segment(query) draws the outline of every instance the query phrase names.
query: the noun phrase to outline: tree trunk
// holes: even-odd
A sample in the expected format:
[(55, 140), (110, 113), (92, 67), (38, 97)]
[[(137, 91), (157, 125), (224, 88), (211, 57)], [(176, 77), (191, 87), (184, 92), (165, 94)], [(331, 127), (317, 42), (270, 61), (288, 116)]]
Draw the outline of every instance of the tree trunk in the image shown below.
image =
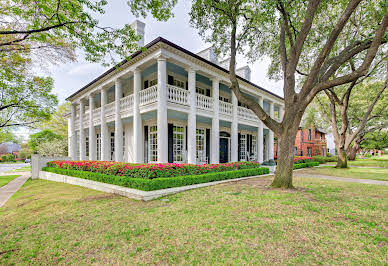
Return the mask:
[(347, 168), (347, 156), (346, 152), (344, 148), (340, 148), (338, 151), (338, 158), (336, 168)]
[(350, 161), (354, 161), (356, 159), (356, 155), (358, 150), (360, 146), (358, 143), (355, 143), (351, 149), (349, 153), (349, 157), (348, 155)]
[(354, 144), (350, 150), (349, 155), (348, 153), (349, 160), (354, 161), (356, 158), (357, 151), (358, 151), (360, 147), (360, 143), (362, 142), (363, 138), (364, 137), (360, 136), (358, 137), (354, 140)]
[(293, 172), (294, 154), (295, 137), (298, 129), (290, 128), (283, 131), (282, 135), (278, 137), (278, 158), (276, 172), (275, 177), (271, 185), (272, 187), (281, 188), (293, 188), (292, 179)]

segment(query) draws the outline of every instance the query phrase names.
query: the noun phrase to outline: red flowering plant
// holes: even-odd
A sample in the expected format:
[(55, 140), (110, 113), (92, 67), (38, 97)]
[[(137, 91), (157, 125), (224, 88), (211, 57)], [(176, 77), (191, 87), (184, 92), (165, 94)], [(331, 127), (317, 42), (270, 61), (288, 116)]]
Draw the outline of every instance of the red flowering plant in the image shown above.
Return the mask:
[(189, 164), (167, 163), (134, 164), (108, 161), (59, 161), (53, 161), (48, 163), (49, 167), (61, 168), (75, 170), (97, 172), (112, 175), (125, 176), (137, 178), (144, 178), (149, 179), (165, 177), (172, 177), (190, 175), (198, 175), (213, 172), (219, 172), (235, 170), (257, 168), (261, 165), (257, 162), (239, 162), (219, 164), (205, 164), (199, 165)]
[(295, 156), (294, 159), (294, 163), (304, 163), (311, 162), (313, 158), (312, 157), (304, 156)]

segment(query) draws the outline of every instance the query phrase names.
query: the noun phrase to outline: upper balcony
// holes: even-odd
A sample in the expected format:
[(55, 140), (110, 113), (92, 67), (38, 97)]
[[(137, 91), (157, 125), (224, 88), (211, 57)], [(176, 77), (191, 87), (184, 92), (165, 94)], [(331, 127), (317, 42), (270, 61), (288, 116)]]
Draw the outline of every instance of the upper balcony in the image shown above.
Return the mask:
[[(189, 102), (189, 91), (172, 85), (166, 84), (167, 97), (168, 105), (171, 104), (182, 108), (188, 110)], [(158, 89), (156, 84), (139, 92), (139, 103), (140, 111), (144, 112), (157, 107), (153, 105), (157, 103), (157, 99)], [(214, 98), (197, 93), (196, 94), (196, 105), (198, 114), (207, 113), (212, 116), (214, 111)], [(254, 126), (259, 120), (253, 111), (245, 107), (237, 106), (237, 112), (238, 118), (241, 123), (251, 124)], [(132, 116), (134, 103), (134, 96), (132, 94), (120, 99), (120, 113), (123, 118)], [(219, 100), (219, 109), (220, 119), (229, 120), (230, 122), (233, 118), (233, 104)], [(115, 102), (112, 102), (105, 105), (105, 116), (108, 121), (113, 121), (115, 116)], [(93, 124), (98, 126), (101, 122), (101, 107), (93, 109)], [(84, 117), (84, 127), (89, 126), (89, 110), (86, 110)], [(77, 116), (76, 124), (76, 128), (79, 129), (79, 120)]]

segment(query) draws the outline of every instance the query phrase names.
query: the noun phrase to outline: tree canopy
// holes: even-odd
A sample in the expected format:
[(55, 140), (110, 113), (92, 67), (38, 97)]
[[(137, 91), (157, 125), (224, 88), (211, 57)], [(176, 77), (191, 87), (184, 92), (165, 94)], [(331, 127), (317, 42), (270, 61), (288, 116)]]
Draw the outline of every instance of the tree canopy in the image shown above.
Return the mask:
[[(194, 0), (190, 14), (192, 25), (198, 29), (201, 36), (215, 46), (220, 53), (230, 57), (229, 73), (230, 87), (240, 102), (248, 106), (268, 128), (278, 136), (278, 166), (272, 186), (292, 188), (293, 149), (295, 137), (301, 120), (306, 108), (319, 92), (352, 82), (368, 74), (369, 68), (385, 57), (384, 49), (387, 38), (388, 17), (387, 6), (384, 1), (372, 0), (329, 1), (317, 0), (306, 1), (302, 0), (287, 1), (283, 0), (236, 0), (232, 1), (214, 0)], [(242, 94), (236, 74), (236, 56), (238, 52), (253, 61), (265, 56), (271, 58), (270, 77), (282, 79), (285, 104), (285, 110), (283, 121), (279, 122), (269, 116), (258, 103)]]
[(55, 133), (55, 134), (67, 137), (68, 133), (68, 124), (67, 119), (63, 116), (66, 114), (70, 112), (70, 102), (66, 102), (66, 103), (59, 105), (56, 110), (51, 116), (49, 120), (45, 120), (39, 123), (38, 127), (42, 130), (49, 130)]
[[(0, 12), (0, 52), (8, 54), (16, 51), (29, 54), (34, 53), (39, 56), (43, 54), (66, 60), (75, 60), (75, 49), (83, 50), (87, 61), (94, 62), (113, 63), (118, 59), (114, 56), (121, 58), (127, 58), (133, 51), (138, 49), (137, 42), (139, 38), (128, 23), (120, 27), (114, 27), (107, 25), (102, 25), (97, 18), (105, 13), (108, 4), (108, 0), (84, 0), (80, 1), (74, 0), (57, 0), (53, 1), (43, 0), (13, 0), (3, 2)], [(171, 9), (175, 1), (153, 0), (129, 0), (128, 4), (132, 13), (136, 14), (150, 11), (157, 20), (167, 20), (171, 15)]]
[(28, 143), (29, 148), (34, 152), (37, 152), (40, 144), (56, 140), (60, 140), (64, 139), (64, 137), (56, 134), (53, 132), (49, 130), (44, 130), (31, 135), (29, 140)]

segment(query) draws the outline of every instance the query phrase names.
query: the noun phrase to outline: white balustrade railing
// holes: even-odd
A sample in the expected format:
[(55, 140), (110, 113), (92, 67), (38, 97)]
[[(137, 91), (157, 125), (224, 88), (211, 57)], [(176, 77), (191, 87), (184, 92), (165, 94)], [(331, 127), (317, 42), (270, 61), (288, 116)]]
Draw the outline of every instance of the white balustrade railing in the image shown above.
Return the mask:
[(213, 108), (213, 99), (214, 98), (210, 97), (200, 94), (196, 94), (196, 102), (197, 108), (208, 110), (212, 110)]
[(92, 114), (93, 118), (93, 120), (100, 119), (101, 111), (101, 107), (94, 109)]
[(105, 116), (109, 116), (114, 115), (115, 111), (115, 103), (114, 101), (110, 103), (105, 105)]
[(148, 88), (140, 91), (139, 94), (140, 101), (140, 105), (144, 105), (149, 104), (155, 102), (156, 102), (157, 98), (157, 85), (155, 85), (153, 86)]
[(230, 103), (225, 102), (221, 101), (219, 103), (219, 109), (221, 114), (232, 115), (233, 111), (233, 105)]
[(238, 116), (244, 119), (255, 120), (257, 120), (258, 119), (255, 113), (251, 110), (250, 109), (239, 106), (238, 109)]
[(184, 89), (174, 86), (171, 85), (167, 85), (168, 95), (168, 101), (175, 103), (187, 105), (188, 103), (188, 91)]
[(133, 94), (130, 95), (125, 97), (124, 97), (120, 99), (120, 107), (121, 111), (125, 111), (129, 109), (133, 108)]

